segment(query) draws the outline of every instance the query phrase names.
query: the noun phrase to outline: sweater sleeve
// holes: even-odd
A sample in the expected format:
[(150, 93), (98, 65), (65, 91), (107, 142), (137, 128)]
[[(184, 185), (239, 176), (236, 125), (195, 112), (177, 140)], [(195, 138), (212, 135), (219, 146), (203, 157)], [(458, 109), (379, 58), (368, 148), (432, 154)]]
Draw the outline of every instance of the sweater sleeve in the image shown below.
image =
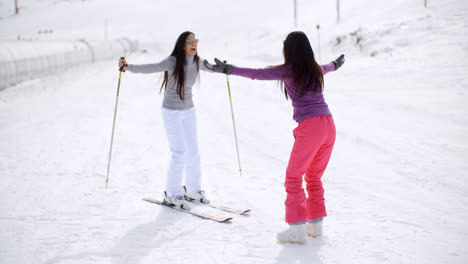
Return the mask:
[(322, 72), (323, 76), (324, 75), (329, 72), (334, 71), (335, 71), (335, 65), (332, 61), (331, 63), (322, 65), (320, 65)]
[[(199, 60), (199, 69), (205, 71), (209, 72), (213, 72), (213, 71), (207, 68), (204, 63), (204, 59), (200, 57)], [(212, 64), (208, 63), (209, 66), (212, 66), (210, 65)]]
[(269, 68), (255, 69), (249, 68), (233, 67), (233, 70), (232, 75), (235, 75), (248, 78), (255, 80), (282, 80), (284, 79), (286, 70), (285, 67), (275, 67)]
[(175, 57), (169, 57), (164, 60), (158, 63), (146, 64), (134, 65), (136, 64), (130, 64), (127, 68), (130, 72), (137, 73), (143, 73), (145, 74), (154, 73), (166, 71), (170, 71), (174, 70), (176, 61)]

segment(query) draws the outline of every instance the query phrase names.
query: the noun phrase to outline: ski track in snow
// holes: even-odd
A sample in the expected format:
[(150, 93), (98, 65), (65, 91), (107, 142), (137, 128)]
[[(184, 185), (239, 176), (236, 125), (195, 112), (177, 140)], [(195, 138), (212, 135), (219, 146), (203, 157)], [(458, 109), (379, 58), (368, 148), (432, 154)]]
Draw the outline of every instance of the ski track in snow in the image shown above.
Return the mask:
[[(79, 263), (258, 263), (464, 263), (468, 261), (467, 195), (468, 121), (467, 95), (468, 83), (466, 2), (454, 0), (445, 0), (427, 11), (414, 14), (414, 5), (400, 18), (358, 27), (346, 24), (335, 32), (323, 34), (322, 57), (332, 58), (342, 52), (346, 53), (346, 63), (340, 70), (325, 75), (325, 97), (334, 116), (337, 128), (337, 140), (330, 164), (323, 178), (328, 212), (324, 227), (324, 236), (316, 239), (309, 238), (305, 246), (276, 243), (276, 234), (284, 228), (284, 175), (293, 141), (292, 131), (295, 127), (290, 101), (286, 101), (276, 82), (260, 82), (229, 75), (243, 175), (239, 172), (225, 75), (202, 72), (200, 87), (194, 87), (204, 186), (211, 200), (240, 209), (253, 209), (249, 216), (233, 215), (210, 208), (193, 208), (217, 214), (234, 216), (232, 223), (219, 224), (142, 201), (144, 197), (162, 198), (169, 159), (167, 142), (161, 118), (160, 75), (123, 74), (118, 108), (109, 184), (105, 189), (106, 171), (118, 75), (115, 61), (80, 66), (56, 75), (25, 82), (0, 92), (0, 263), (74, 264)], [(281, 42), (285, 35), (272, 29), (235, 33), (221, 38), (235, 39), (241, 49), (248, 48), (246, 53), (233, 51), (233, 43), (199, 44), (207, 59), (224, 54), (238, 66), (266, 66), (281, 62), (280, 50), (272, 42)], [(166, 52), (149, 49), (149, 53), (133, 54), (127, 58), (130, 63), (142, 63), (164, 58)], [(344, 3), (344, 19), (354, 13)], [(0, 23), (20, 23), (6, 17)], [(89, 1), (95, 6), (103, 3)]]

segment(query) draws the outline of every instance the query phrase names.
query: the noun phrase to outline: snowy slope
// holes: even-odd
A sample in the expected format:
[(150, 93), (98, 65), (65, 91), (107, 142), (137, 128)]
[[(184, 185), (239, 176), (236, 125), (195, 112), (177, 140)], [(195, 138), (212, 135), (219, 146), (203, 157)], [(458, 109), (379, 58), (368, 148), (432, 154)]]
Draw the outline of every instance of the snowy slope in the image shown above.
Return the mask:
[[(195, 91), (205, 189), (211, 198), (233, 206), (253, 209), (250, 217), (235, 216), (231, 225), (211, 222), (140, 201), (145, 196), (162, 197), (169, 155), (160, 113), (159, 76), (123, 73), (109, 187), (104, 188), (118, 74), (115, 61), (80, 66), (62, 74), (23, 83), (0, 92), (0, 263), (114, 263), (445, 263), (467, 263), (468, 226), (465, 220), (468, 216), (468, 158), (467, 59), (468, 51), (467, 2), (463, 0), (429, 1), (426, 10), (422, 1), (384, 1), (356, 0), (342, 1), (341, 21), (337, 24), (334, 1), (299, 1), (299, 29), (307, 33), (317, 54), (319, 33), (321, 62), (327, 63), (343, 52), (348, 58), (342, 69), (325, 76), (325, 96), (335, 119), (338, 134), (334, 152), (324, 179), (328, 212), (323, 237), (309, 240), (306, 245), (284, 245), (275, 241), (276, 233), (287, 227), (284, 221), (284, 174), (293, 140), (292, 131), (295, 127), (290, 102), (285, 100), (276, 82), (261, 82), (229, 76), (237, 128), (243, 173), (239, 177), (225, 76), (202, 72), (200, 86)], [(27, 39), (104, 39), (106, 18), (109, 38), (127, 37), (139, 40), (147, 51), (127, 57), (129, 63), (142, 63), (160, 60), (169, 54), (178, 35), (188, 28), (200, 37), (199, 54), (208, 59), (219, 57), (240, 66), (261, 67), (282, 63), (281, 44), (288, 32), (294, 30), (291, 1), (241, 0), (231, 3), (211, 0), (183, 1), (37, 0), (20, 1), (20, 16), (12, 16), (11, 1), (0, 0), (0, 39), (16, 39), (18, 34)], [(37, 34), (40, 28), (54, 29), (52, 35)]]

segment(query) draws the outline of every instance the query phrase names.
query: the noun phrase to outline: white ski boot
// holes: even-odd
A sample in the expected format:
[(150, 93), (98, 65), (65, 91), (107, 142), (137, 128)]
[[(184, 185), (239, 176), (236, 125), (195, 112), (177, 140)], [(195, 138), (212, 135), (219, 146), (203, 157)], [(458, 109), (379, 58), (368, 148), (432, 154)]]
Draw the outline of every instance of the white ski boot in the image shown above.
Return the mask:
[(186, 210), (190, 210), (190, 208), (186, 201), (184, 196), (182, 195), (177, 195), (167, 196), (167, 193), (164, 199), (164, 202), (170, 205), (172, 205), (178, 208)]
[(191, 201), (195, 201), (207, 204), (211, 203), (210, 202), (205, 196), (205, 192), (202, 190), (201, 190), (197, 192), (186, 192), (185, 197), (187, 200)]
[(295, 243), (302, 244), (306, 242), (307, 233), (306, 232), (305, 228), (305, 224), (300, 224), (298, 225), (290, 225), (288, 229), (279, 233), (278, 232), (277, 238), (279, 242), (284, 243)]
[(307, 223), (306, 226), (306, 230), (308, 235), (313, 237), (315, 238), (322, 235), (323, 231), (323, 227), (322, 223), (324, 222), (320, 221), (322, 222), (314, 223)]

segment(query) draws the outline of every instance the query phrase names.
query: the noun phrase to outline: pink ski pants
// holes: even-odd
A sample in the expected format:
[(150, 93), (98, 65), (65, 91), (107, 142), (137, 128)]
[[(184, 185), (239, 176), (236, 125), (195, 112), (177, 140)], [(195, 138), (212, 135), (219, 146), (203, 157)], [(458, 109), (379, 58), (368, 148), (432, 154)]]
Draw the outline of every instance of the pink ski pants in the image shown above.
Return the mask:
[[(321, 179), (329, 161), (335, 141), (336, 133), (334, 121), (331, 115), (325, 116), (320, 116), (310, 117), (303, 120), (293, 132), (295, 139), (286, 172), (285, 188), (287, 193), (285, 204), (286, 210), (286, 223), (305, 222), (309, 219), (315, 219), (327, 216), (324, 201), (324, 191)], [(303, 186), (303, 174), (306, 182), (307, 198)]]

